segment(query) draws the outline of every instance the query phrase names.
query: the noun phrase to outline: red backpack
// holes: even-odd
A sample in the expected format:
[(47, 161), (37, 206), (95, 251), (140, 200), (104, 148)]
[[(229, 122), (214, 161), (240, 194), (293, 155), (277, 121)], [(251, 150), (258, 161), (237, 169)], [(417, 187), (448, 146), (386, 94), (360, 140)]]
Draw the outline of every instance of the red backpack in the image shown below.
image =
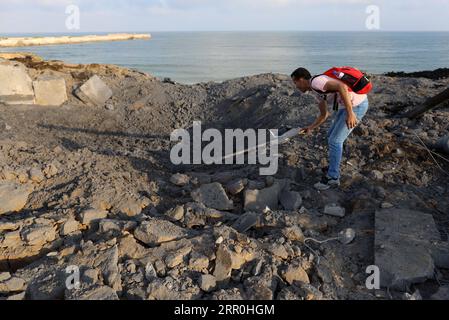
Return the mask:
[(364, 73), (357, 69), (352, 67), (345, 66), (343, 67), (334, 67), (323, 74), (334, 79), (339, 80), (346, 84), (350, 90), (357, 94), (367, 94), (371, 92), (373, 88), (373, 86), (371, 82)]

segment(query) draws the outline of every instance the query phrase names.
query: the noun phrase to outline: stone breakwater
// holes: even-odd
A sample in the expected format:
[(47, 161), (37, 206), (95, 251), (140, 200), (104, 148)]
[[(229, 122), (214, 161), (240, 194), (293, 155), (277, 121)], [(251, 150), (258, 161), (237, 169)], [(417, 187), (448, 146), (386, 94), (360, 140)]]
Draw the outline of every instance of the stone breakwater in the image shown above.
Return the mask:
[(97, 35), (75, 36), (46, 37), (28, 37), (0, 38), (0, 47), (11, 47), (34, 46), (46, 45), (69, 44), (73, 44), (91, 42), (117, 41), (136, 40), (147, 40), (151, 39), (151, 35), (147, 34), (109, 34), (107, 35)]

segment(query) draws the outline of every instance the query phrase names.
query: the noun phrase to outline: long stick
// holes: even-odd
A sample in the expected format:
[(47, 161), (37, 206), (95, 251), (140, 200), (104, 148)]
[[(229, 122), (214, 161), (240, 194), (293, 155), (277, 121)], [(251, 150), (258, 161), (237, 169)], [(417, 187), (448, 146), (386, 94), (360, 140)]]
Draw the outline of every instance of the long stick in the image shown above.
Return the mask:
[(290, 139), (298, 135), (300, 135), (301, 128), (296, 128), (290, 130), (283, 135), (279, 137), (274, 136), (273, 132), (270, 131), (270, 133), (274, 139), (273, 139), (269, 142), (264, 143), (248, 149), (239, 151), (235, 153), (227, 155), (226, 156), (222, 158), (224, 160), (238, 156), (244, 154), (253, 152), (261, 149), (267, 147), (268, 144), (279, 145), (285, 144), (286, 143), (290, 141)]
[(447, 100), (449, 100), (449, 88), (439, 94), (425, 101), (423, 105), (405, 114), (405, 117), (407, 117), (411, 119), (415, 119), (418, 118), (428, 111), (436, 107)]

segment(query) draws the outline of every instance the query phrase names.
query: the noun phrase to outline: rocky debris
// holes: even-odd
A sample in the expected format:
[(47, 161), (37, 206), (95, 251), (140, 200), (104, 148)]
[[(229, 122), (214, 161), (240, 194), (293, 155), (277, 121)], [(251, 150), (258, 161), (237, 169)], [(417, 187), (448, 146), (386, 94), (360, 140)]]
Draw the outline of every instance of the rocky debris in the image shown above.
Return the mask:
[(245, 300), (244, 292), (239, 288), (233, 288), (225, 290), (226, 289), (224, 289), (214, 292), (212, 296), (212, 300), (219, 301), (240, 301)]
[(101, 301), (106, 300), (108, 301), (119, 300), (119, 298), (116, 291), (111, 288), (107, 286), (94, 285), (84, 289), (68, 291), (68, 293), (65, 298), (67, 300), (80, 300), (78, 301), (86, 300)]
[(12, 293), (24, 291), (26, 287), (26, 284), (24, 280), (16, 277), (11, 277), (5, 280), (1, 281), (0, 282), (0, 294), (10, 294)]
[(74, 233), (80, 230), (80, 226), (79, 222), (73, 219), (72, 219), (70, 220), (69, 220), (64, 223), (63, 224), (60, 229), (60, 235), (62, 236), (66, 236)]
[(178, 206), (166, 212), (166, 216), (167, 216), (174, 221), (179, 221), (183, 220), (185, 212), (183, 206)]
[(28, 74), (26, 67), (22, 63), (5, 60), (0, 58), (0, 103), (3, 103), (7, 105), (34, 104), (34, 93), (32, 85), (32, 80)]
[(229, 182), (226, 186), (226, 190), (232, 195), (236, 195), (242, 192), (248, 184), (248, 179), (238, 179), (240, 180), (236, 180)]
[(170, 181), (174, 185), (182, 187), (190, 183), (190, 178), (188, 175), (182, 174), (175, 174), (171, 176)]
[(181, 279), (177, 280), (171, 277), (167, 277), (164, 279), (157, 279), (151, 282), (148, 287), (147, 291), (149, 300), (193, 300), (201, 298), (201, 291), (199, 287), (195, 284), (194, 284), (192, 279), (188, 278)]
[(186, 256), (190, 254), (192, 248), (188, 247), (185, 247), (168, 254), (165, 259), (165, 263), (168, 268), (174, 268), (179, 265), (183, 263)]
[(58, 165), (60, 165), (56, 162), (54, 162), (49, 164), (44, 168), (43, 172), (46, 178), (50, 179), (58, 174)]
[(286, 282), (291, 285), (295, 284), (297, 282), (309, 284), (311, 282), (307, 273), (299, 262), (296, 261), (290, 264), (289, 264), (285, 271), (283, 273), (283, 277)]
[[(436, 261), (444, 265), (447, 261), (445, 258), (449, 251), (441, 250), (436, 244), (441, 242), (441, 237), (433, 219), (432, 215), (417, 211), (396, 209), (388, 209), (376, 212), (375, 259), (375, 263), (380, 269), (382, 275), (381, 280), (382, 287), (393, 288), (399, 290), (406, 290), (410, 285), (420, 283), (432, 278), (434, 274)], [(443, 244), (443, 247), (449, 248), (448, 244)], [(443, 265), (440, 267), (448, 267)]]
[(45, 176), (41, 169), (35, 167), (31, 169), (30, 168), (29, 175), (30, 180), (36, 183), (40, 183), (44, 181), (45, 180)]
[(216, 259), (214, 275), (216, 279), (217, 282), (220, 282), (228, 280), (230, 278), (232, 270), (232, 255), (230, 251), (223, 245), (220, 245), (217, 251), (216, 255)]
[(135, 238), (149, 246), (156, 246), (166, 242), (177, 240), (188, 236), (188, 232), (182, 228), (170, 222), (162, 220), (160, 221), (154, 220), (143, 222), (134, 232)]
[(113, 93), (109, 87), (104, 83), (102, 79), (96, 75), (95, 75), (77, 89), (75, 90), (74, 94), (82, 101), (87, 104), (92, 103), (96, 105), (102, 105), (108, 100), (112, 97)]
[(0, 232), (7, 231), (14, 231), (18, 229), (19, 227), (16, 223), (10, 222), (0, 222)]
[(192, 252), (188, 265), (189, 269), (194, 270), (192, 271), (202, 272), (207, 269), (208, 269), (210, 262), (208, 257), (204, 255), (197, 252)]
[(282, 230), (283, 235), (289, 240), (291, 241), (295, 241), (304, 242), (305, 238), (303, 232), (299, 226), (295, 225), (296, 226), (288, 227)]
[(324, 213), (328, 215), (342, 218), (345, 217), (346, 213), (346, 209), (341, 207), (337, 205), (332, 204), (334, 205), (327, 205), (324, 210)]
[(45, 76), (41, 76), (36, 79), (33, 83), (34, 92), (35, 98), (35, 104), (43, 106), (60, 106), (65, 103), (68, 99), (65, 78), (60, 78)]
[(91, 208), (91, 209), (84, 210), (80, 215), (80, 220), (83, 225), (89, 226), (96, 222), (100, 221), (98, 220), (106, 219), (108, 215), (108, 211), (104, 210), (100, 210)]
[(245, 214), (244, 214), (238, 218), (234, 224), (233, 223), (233, 228), (237, 230), (238, 232), (243, 233), (247, 232), (249, 230), (253, 227), (257, 225), (260, 219), (260, 215), (256, 213), (250, 212)]
[(31, 191), (29, 187), (12, 182), (4, 181), (0, 181), (0, 216), (4, 214), (21, 211), (25, 206), (31, 193)]
[(263, 212), (267, 208), (273, 210), (277, 210), (278, 208), (280, 192), (280, 188), (279, 184), (276, 184), (271, 187), (265, 189), (259, 190), (246, 190), (244, 196), (244, 205), (245, 211)]
[[(27, 189), (27, 198), (18, 213), (0, 216), (0, 272), (0, 284), (10, 281), (8, 289), (0, 292), (0, 299), (216, 299), (380, 299), (389, 297), (378, 292), (367, 291), (365, 267), (373, 264), (373, 218), (375, 208), (387, 208), (393, 225), (404, 225), (391, 218), (396, 209), (434, 212), (434, 222), (440, 231), (447, 230), (448, 181), (415, 137), (416, 133), (429, 147), (448, 133), (447, 110), (443, 107), (429, 112), (417, 121), (390, 116), (398, 109), (419, 104), (423, 97), (437, 94), (446, 82), (412, 78), (396, 79), (373, 75), (376, 88), (370, 99), (378, 108), (370, 112), (348, 141), (346, 158), (342, 165), (342, 186), (337, 189), (319, 193), (312, 188), (326, 165), (327, 149), (321, 143), (326, 127), (313, 139), (294, 139), (280, 148), (279, 169), (277, 176), (261, 178), (257, 166), (233, 166), (223, 172), (221, 167), (200, 165), (176, 167), (169, 161), (169, 135), (175, 128), (189, 128), (193, 120), (228, 128), (273, 128), (312, 121), (316, 111), (313, 97), (295, 94), (288, 76), (268, 74), (227, 81), (189, 86), (165, 83), (142, 73), (113, 66), (89, 65), (67, 65), (60, 62), (49, 62), (18, 54), (12, 57), (25, 65), (30, 78), (35, 81), (43, 75), (64, 79), (68, 88), (77, 88), (96, 74), (114, 91), (114, 96), (98, 108), (86, 108), (84, 103), (69, 93), (65, 108), (2, 107), (0, 129), (10, 127), (0, 138), (0, 189), (7, 185)], [(430, 241), (413, 231), (404, 236), (399, 232), (387, 230), (376, 242), (376, 259), (383, 258), (378, 242), (386, 243), (384, 260), (393, 256), (397, 261), (380, 261), (381, 266), (397, 271), (392, 280), (400, 279), (429, 279), (432, 293), (420, 288), (423, 297), (431, 297), (437, 287), (434, 274), (442, 284), (448, 280), (445, 270), (449, 264), (449, 247), (439, 236)], [(80, 266), (82, 286), (75, 290), (67, 290), (64, 283), (68, 265)], [(342, 203), (349, 214), (342, 218), (324, 214), (324, 205)], [(404, 216), (401, 221), (410, 221), (421, 228), (430, 223), (420, 215), (412, 219)], [(41, 171), (36, 179), (28, 175), (33, 167)], [(204, 202), (200, 190), (213, 190)], [(323, 243), (305, 242), (305, 238), (331, 241)], [(391, 287), (389, 292), (400, 298), (405, 296)], [(346, 244), (357, 232), (357, 240)], [(396, 94), (406, 87), (407, 94)], [(10, 201), (9, 191), (3, 198)], [(217, 203), (226, 210), (214, 208)]]
[(116, 207), (116, 211), (117, 211), (122, 215), (129, 218), (135, 217), (141, 214), (143, 209), (144, 209), (150, 204), (150, 200), (148, 198), (144, 197), (141, 198), (137, 200), (130, 198), (125, 197), (118, 202), (115, 207)]
[(204, 275), (204, 274), (200, 276), (199, 283), (200, 288), (205, 292), (209, 293), (215, 290), (217, 286), (217, 282), (215, 277), (212, 275)]
[(40, 272), (34, 276), (34, 277), (27, 287), (27, 291), (26, 295), (28, 299), (33, 300), (63, 300), (65, 295), (66, 285), (65, 280), (66, 282), (67, 275), (64, 270), (51, 268), (51, 269)]
[(229, 199), (224, 189), (220, 183), (214, 183), (210, 184), (203, 185), (198, 189), (192, 192), (192, 197), (196, 202), (204, 204), (205, 206), (213, 209), (226, 211), (233, 210), (234, 206), (233, 201)]
[(21, 234), (22, 239), (27, 242), (28, 245), (33, 246), (41, 247), (46, 243), (54, 241), (56, 238), (56, 232), (54, 226), (44, 225), (34, 225), (30, 227), (23, 230)]

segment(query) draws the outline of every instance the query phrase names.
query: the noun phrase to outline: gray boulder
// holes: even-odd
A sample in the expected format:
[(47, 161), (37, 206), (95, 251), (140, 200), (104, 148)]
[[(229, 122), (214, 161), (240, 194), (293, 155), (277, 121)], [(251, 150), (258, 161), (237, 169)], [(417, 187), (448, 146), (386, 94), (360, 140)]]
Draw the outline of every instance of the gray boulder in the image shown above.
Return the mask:
[(85, 83), (77, 89), (74, 93), (78, 98), (87, 104), (92, 103), (96, 105), (101, 105), (111, 98), (113, 94), (110, 88), (96, 75), (94, 75)]
[(198, 189), (192, 192), (192, 197), (195, 201), (203, 204), (208, 207), (213, 209), (226, 211), (234, 209), (233, 201), (229, 199), (224, 189), (220, 183), (213, 183), (209, 184), (203, 185)]

